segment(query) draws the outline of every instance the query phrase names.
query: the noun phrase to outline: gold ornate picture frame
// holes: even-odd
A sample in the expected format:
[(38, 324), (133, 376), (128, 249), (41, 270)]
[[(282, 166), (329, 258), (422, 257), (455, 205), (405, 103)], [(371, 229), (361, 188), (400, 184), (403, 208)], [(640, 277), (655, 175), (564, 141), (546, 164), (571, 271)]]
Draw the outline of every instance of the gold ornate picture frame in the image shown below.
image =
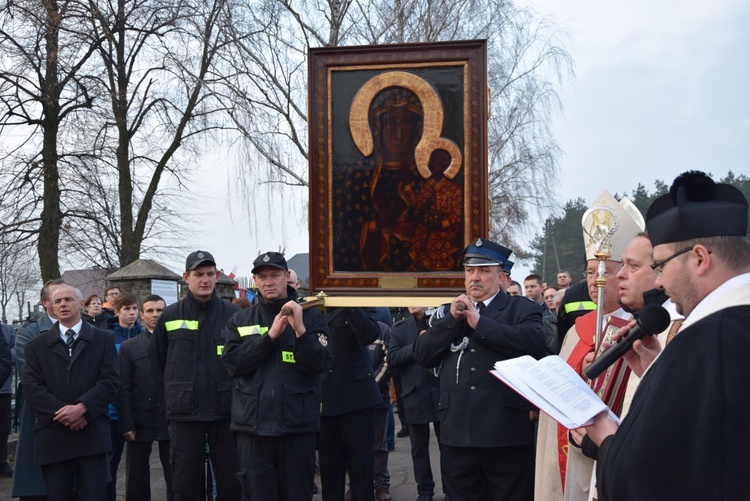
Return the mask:
[(471, 240), (488, 233), (487, 178), (487, 83), (486, 41), (451, 42), (311, 49), (309, 54), (310, 242), (310, 292), (343, 295), (445, 296), (464, 289), (460, 260), (461, 251)]

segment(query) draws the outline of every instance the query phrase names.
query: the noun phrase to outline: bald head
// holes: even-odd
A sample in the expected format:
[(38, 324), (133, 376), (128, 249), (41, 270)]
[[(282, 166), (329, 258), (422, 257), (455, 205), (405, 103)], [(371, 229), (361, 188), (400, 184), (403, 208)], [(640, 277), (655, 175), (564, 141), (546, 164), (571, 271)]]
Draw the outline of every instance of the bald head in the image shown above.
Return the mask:
[(289, 275), (287, 280), (287, 284), (292, 287), (296, 290), (300, 287), (300, 282), (295, 271), (293, 269), (289, 269)]

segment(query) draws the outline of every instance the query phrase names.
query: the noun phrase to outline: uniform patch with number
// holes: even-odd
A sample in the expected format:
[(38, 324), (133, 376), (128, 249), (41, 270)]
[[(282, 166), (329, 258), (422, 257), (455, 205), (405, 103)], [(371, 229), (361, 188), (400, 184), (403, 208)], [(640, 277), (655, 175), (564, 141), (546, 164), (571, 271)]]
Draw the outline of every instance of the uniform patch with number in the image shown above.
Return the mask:
[(281, 353), (282, 357), (282, 361), (288, 363), (296, 363), (295, 356), (294, 358), (294, 353), (290, 351), (282, 351)]

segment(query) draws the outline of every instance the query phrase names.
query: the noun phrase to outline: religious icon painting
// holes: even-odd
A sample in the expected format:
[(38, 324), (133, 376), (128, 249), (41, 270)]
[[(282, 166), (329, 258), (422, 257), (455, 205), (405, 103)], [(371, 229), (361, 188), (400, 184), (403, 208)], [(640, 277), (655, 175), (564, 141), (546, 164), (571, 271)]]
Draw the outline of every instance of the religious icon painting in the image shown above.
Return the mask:
[(485, 41), (452, 42), (310, 49), (309, 63), (310, 144), (310, 213), (311, 241), (310, 291), (354, 295), (442, 295), (463, 289), (463, 275), (460, 262), (461, 251), (471, 239), (488, 233), (487, 175), (487, 78)]

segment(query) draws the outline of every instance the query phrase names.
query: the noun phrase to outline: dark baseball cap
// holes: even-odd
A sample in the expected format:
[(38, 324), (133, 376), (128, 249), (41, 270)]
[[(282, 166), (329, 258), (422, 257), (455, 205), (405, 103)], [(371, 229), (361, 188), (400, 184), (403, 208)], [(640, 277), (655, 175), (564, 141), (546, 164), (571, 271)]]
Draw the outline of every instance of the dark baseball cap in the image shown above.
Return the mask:
[(203, 264), (211, 264), (217, 266), (214, 258), (209, 252), (205, 251), (198, 250), (190, 253), (186, 260), (186, 266), (185, 270), (188, 271), (192, 270)]
[(267, 252), (260, 255), (253, 262), (254, 268), (250, 271), (254, 275), (258, 269), (265, 266), (270, 266), (284, 270), (288, 269), (287, 263), (283, 255), (277, 252)]

